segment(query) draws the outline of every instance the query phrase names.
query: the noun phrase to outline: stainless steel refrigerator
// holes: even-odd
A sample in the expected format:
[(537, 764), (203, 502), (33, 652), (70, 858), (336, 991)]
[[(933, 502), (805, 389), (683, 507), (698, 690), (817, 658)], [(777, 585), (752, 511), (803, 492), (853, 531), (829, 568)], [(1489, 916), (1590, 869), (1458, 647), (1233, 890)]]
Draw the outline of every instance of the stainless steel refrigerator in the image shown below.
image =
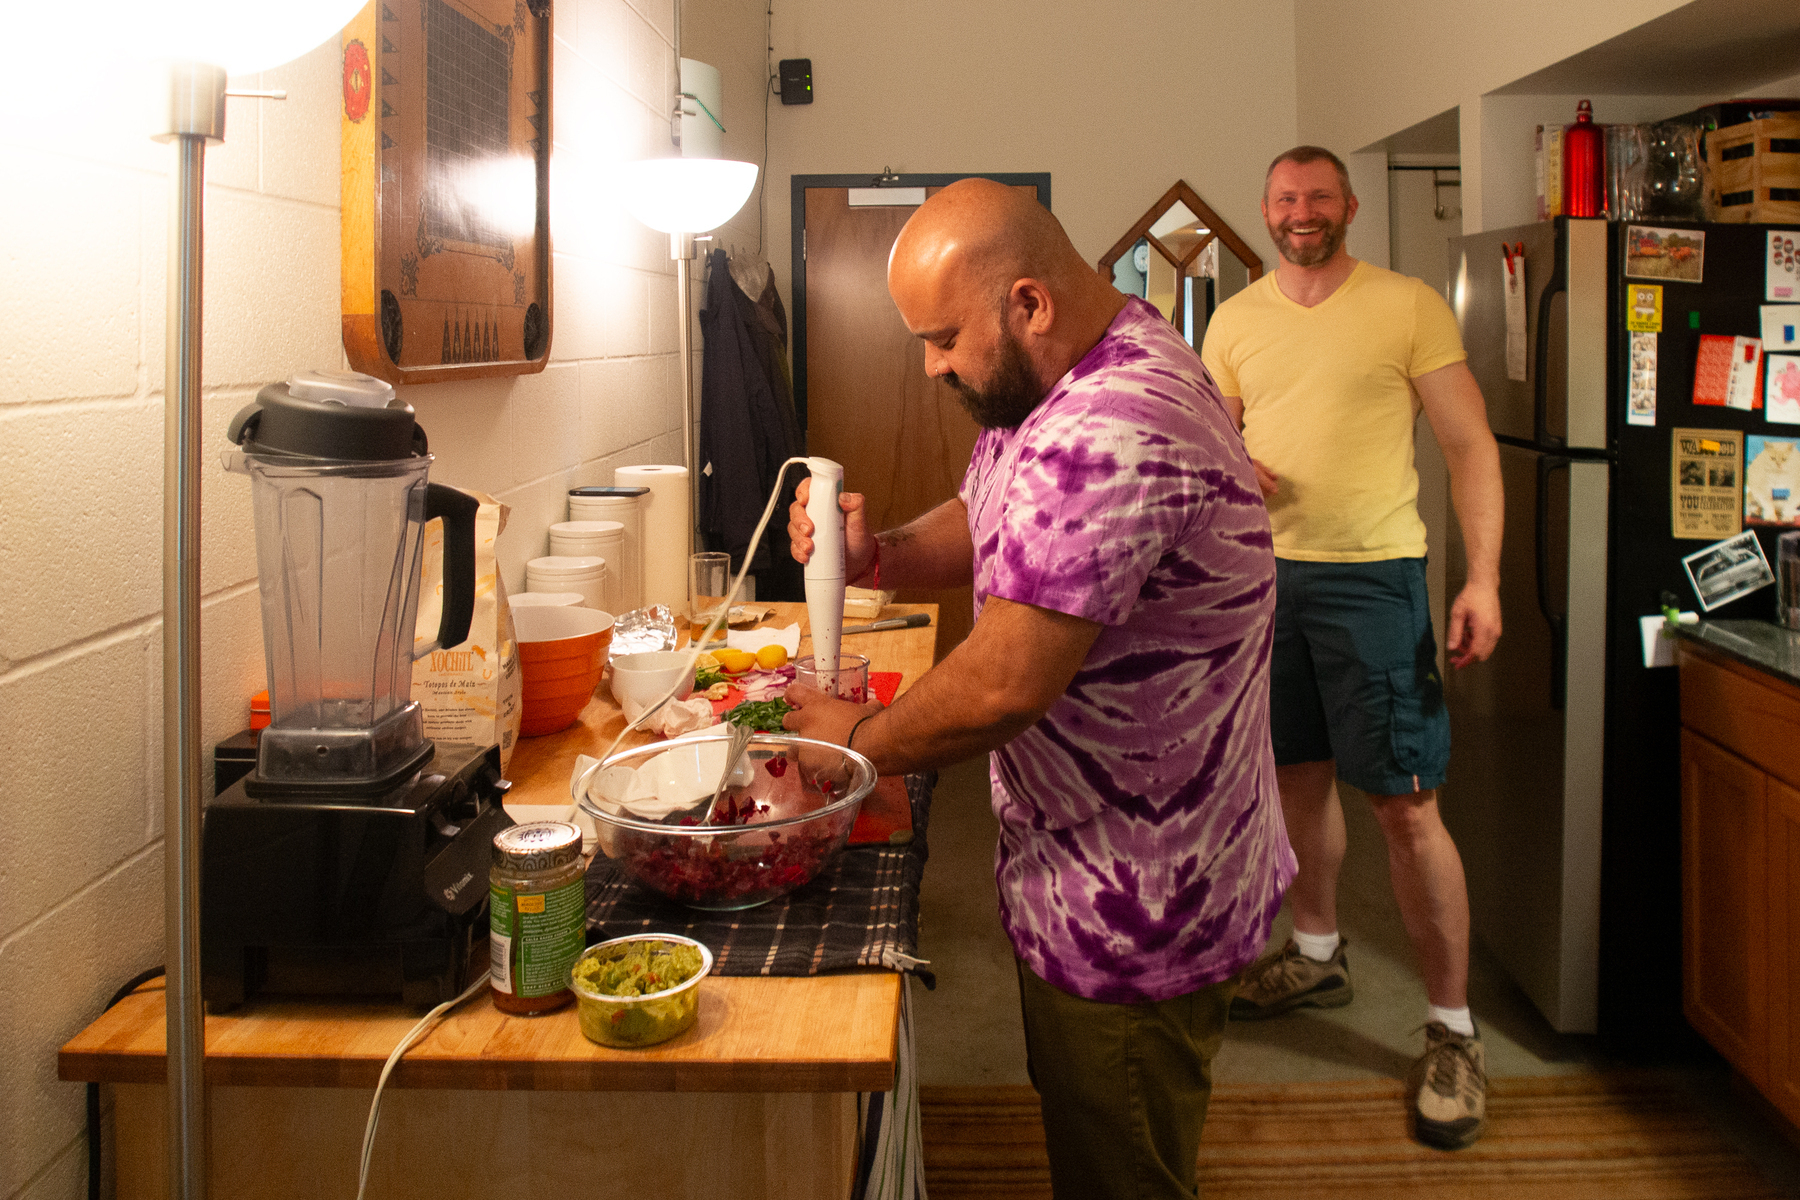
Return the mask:
[[(1671, 429), (1692, 427), (1800, 434), (1800, 426), (1765, 426), (1762, 412), (1692, 404), (1695, 362), (1702, 334), (1758, 336), (1770, 226), (1651, 224), (1706, 233), (1700, 282), (1661, 281), (1663, 329), (1657, 336), (1655, 425), (1627, 422), (1631, 340), (1626, 328), (1626, 224), (1562, 219), (1455, 239), (1450, 242), (1450, 298), (1501, 449), (1507, 521), (1501, 563), (1504, 634), (1490, 661), (1448, 674), (1445, 697), (1452, 716), (1453, 751), (1441, 806), (1467, 870), (1474, 930), (1556, 1029), (1636, 1044), (1689, 1036), (1680, 1012), (1679, 706), (1676, 670), (1644, 667), (1639, 618), (1658, 612), (1665, 591), (1697, 607), (1679, 560), (1707, 543), (1674, 538), (1671, 515)], [(1506, 248), (1525, 247), (1525, 381), (1509, 378), (1505, 305)], [(1772, 587), (1712, 611), (1714, 617), (1773, 617)], [(1453, 597), (1467, 575), (1459, 530), (1447, 539), (1446, 592)], [(1779, 527), (1757, 530), (1772, 564)]]

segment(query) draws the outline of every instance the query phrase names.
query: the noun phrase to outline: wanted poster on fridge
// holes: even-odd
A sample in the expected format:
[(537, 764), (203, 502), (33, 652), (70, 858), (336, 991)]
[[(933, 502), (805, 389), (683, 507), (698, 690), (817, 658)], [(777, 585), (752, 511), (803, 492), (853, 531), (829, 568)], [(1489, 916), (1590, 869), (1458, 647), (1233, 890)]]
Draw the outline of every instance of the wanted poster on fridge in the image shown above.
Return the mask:
[(1742, 467), (1743, 435), (1737, 430), (1672, 429), (1672, 536), (1677, 539), (1716, 541), (1740, 533), (1743, 494)]

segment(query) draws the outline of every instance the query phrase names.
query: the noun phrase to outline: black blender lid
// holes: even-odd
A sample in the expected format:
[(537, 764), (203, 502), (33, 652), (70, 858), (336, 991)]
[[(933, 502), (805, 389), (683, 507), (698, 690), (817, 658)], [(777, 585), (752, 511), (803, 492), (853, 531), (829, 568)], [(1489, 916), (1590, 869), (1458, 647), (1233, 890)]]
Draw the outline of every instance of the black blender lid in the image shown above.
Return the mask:
[(428, 454), (428, 442), (424, 430), (416, 422), (413, 408), (395, 398), (392, 386), (371, 376), (345, 371), (304, 371), (281, 383), (271, 383), (260, 390), (254, 403), (239, 412), (229, 426), (228, 436), (248, 453), (271, 457), (347, 461), (392, 461)]

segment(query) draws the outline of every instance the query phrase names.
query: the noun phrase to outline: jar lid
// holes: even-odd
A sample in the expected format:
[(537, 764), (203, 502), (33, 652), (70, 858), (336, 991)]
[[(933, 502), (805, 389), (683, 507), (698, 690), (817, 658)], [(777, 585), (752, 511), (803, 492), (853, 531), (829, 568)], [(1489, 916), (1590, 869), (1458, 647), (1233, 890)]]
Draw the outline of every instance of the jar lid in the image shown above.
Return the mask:
[(650, 489), (646, 486), (613, 487), (586, 486), (570, 489), (569, 495), (573, 497), (588, 498), (634, 498), (647, 494)]
[(535, 822), (508, 827), (494, 837), (494, 851), (499, 864), (511, 870), (526, 873), (553, 869), (573, 863), (580, 855), (582, 836), (579, 827), (567, 822)]

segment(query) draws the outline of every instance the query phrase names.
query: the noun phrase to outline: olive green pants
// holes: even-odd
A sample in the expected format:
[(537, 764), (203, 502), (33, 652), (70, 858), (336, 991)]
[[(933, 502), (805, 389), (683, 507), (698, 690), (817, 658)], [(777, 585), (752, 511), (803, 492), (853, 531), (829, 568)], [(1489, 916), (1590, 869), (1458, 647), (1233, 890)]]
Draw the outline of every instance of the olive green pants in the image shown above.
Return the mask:
[(1237, 977), (1163, 1002), (1116, 1005), (1072, 996), (1043, 981), (1021, 962), (1018, 968), (1030, 1077), (1039, 1095), (1056, 1200), (1157, 1200), (1197, 1197), (1197, 1155), (1211, 1091), (1211, 1063), (1220, 1046)]

